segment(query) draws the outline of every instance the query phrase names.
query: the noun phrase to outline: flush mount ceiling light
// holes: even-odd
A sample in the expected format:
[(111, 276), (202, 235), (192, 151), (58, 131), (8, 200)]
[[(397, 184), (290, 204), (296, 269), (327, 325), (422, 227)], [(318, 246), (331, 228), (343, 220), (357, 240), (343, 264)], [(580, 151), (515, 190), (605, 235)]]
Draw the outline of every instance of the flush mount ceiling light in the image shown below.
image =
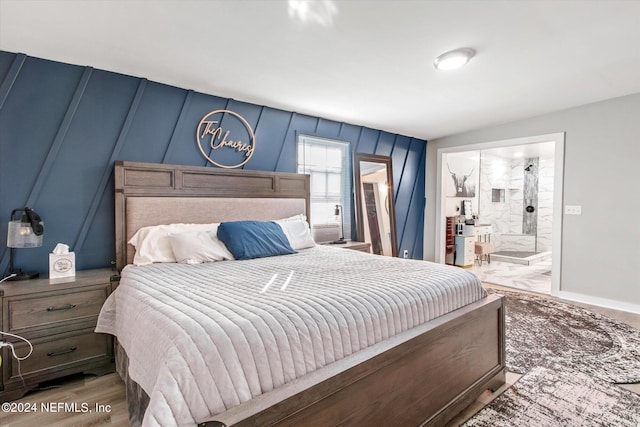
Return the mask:
[(461, 67), (467, 63), (476, 53), (474, 49), (470, 48), (461, 48), (453, 50), (444, 53), (438, 56), (434, 61), (434, 67), (439, 70), (452, 70)]

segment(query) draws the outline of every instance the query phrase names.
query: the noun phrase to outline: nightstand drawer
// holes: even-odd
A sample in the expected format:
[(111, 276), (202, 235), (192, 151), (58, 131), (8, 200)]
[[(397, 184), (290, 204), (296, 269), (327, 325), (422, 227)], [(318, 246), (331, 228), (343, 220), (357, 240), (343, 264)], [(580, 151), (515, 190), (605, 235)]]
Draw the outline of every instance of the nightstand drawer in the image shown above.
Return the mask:
[(28, 296), (13, 298), (8, 301), (9, 320), (8, 331), (13, 333), (27, 329), (35, 329), (39, 327), (45, 327), (50, 328), (58, 323), (97, 317), (109, 291), (105, 286), (101, 288), (77, 292), (57, 293), (46, 295), (41, 294), (36, 297)]
[[(47, 370), (61, 370), (80, 363), (85, 363), (110, 357), (110, 350), (111, 340), (107, 334), (98, 334), (90, 330), (85, 330), (80, 333), (50, 340), (38, 340), (32, 343), (34, 348), (31, 356), (20, 362), (20, 369), (23, 376), (31, 374), (40, 374)], [(4, 362), (10, 363), (9, 373), (9, 380), (19, 379), (18, 364), (14, 359), (7, 354), (3, 354)], [(24, 356), (28, 351), (28, 345), (16, 346), (16, 353), (20, 356)]]
[[(51, 279), (46, 277), (18, 282), (0, 283), (0, 330), (14, 334), (28, 339), (34, 347), (33, 353), (19, 363), (12, 355), (9, 347), (0, 348), (2, 359), (0, 369), (0, 402), (10, 401), (21, 397), (30, 389), (43, 382), (71, 374), (84, 373), (102, 374), (113, 370), (113, 339), (111, 335), (93, 333), (99, 313), (112, 288), (111, 278), (113, 270), (107, 268), (77, 271), (74, 277)], [(8, 341), (14, 346), (18, 357), (23, 357), (30, 352), (27, 343), (9, 335), (0, 338)]]

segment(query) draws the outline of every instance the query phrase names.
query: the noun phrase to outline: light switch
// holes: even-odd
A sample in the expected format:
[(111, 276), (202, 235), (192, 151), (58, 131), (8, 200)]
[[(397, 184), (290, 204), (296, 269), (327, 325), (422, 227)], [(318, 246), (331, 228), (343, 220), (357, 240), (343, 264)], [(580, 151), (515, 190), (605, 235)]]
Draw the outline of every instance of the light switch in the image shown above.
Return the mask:
[(581, 215), (581, 205), (566, 205), (565, 208), (565, 214), (568, 215)]

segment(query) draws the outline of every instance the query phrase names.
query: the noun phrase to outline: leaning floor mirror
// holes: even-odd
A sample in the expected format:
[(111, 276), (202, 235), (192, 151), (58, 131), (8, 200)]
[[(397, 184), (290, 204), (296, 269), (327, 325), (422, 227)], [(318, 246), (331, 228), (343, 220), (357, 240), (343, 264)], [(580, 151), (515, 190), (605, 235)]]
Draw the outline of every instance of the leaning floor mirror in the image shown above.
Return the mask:
[(354, 157), (355, 194), (356, 201), (357, 231), (358, 240), (370, 243), (372, 253), (394, 257), (398, 255), (393, 189), (393, 177), (391, 157), (360, 153), (356, 153)]

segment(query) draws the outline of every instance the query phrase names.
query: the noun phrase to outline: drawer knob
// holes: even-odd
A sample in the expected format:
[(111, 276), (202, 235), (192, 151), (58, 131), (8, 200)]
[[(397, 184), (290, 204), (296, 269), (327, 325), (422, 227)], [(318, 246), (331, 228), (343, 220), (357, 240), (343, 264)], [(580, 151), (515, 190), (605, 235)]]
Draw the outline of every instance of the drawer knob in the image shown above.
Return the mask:
[(77, 347), (73, 346), (66, 350), (61, 351), (57, 352), (49, 352), (48, 351), (47, 356), (51, 357), (65, 354), (70, 353), (75, 351)]
[(76, 304), (68, 304), (66, 305), (57, 307), (53, 306), (48, 307), (47, 310), (47, 311), (52, 312), (50, 311), (68, 310), (76, 307)]

